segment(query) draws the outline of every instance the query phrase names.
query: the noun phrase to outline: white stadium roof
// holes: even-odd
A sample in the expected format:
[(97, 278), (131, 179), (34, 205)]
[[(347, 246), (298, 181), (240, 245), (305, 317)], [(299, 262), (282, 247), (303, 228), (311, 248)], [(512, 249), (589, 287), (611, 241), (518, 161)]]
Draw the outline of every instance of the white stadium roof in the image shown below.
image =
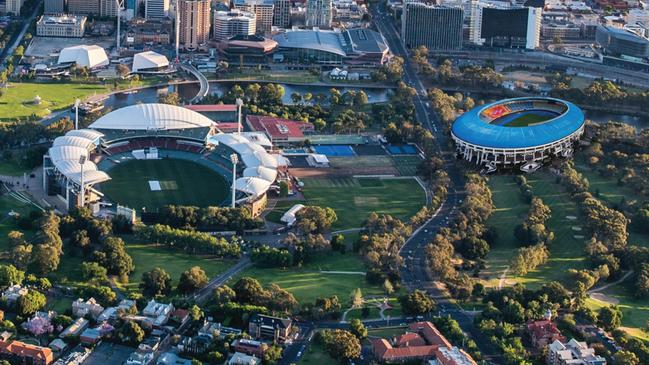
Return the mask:
[(103, 136), (105, 135), (97, 131), (89, 129), (79, 129), (77, 130), (73, 130), (66, 133), (66, 136), (81, 137), (94, 140)]
[(243, 192), (249, 195), (255, 199), (260, 196), (264, 194), (270, 187), (271, 184), (272, 183), (257, 177), (244, 177), (238, 178), (235, 182), (235, 189), (239, 191)]
[(64, 146), (72, 146), (81, 147), (86, 149), (94, 143), (94, 141), (90, 139), (82, 137), (72, 136), (67, 135), (61, 136), (56, 138), (53, 143), (53, 147)]
[(90, 128), (100, 129), (135, 130), (159, 130), (184, 129), (206, 127), (211, 127), (214, 123), (208, 118), (194, 111), (181, 107), (172, 105), (151, 103), (153, 104), (137, 104), (118, 109), (105, 115), (90, 125)]
[(108, 57), (104, 49), (96, 45), (80, 45), (64, 48), (60, 53), (58, 59), (58, 64), (71, 63), (76, 63), (77, 66), (92, 68), (107, 66), (109, 63)]
[(148, 51), (135, 54), (133, 62), (132, 71), (134, 73), (142, 70), (163, 68), (169, 66), (169, 60), (165, 56), (152, 51)]
[[(48, 152), (51, 161), (58, 172), (75, 183), (79, 184), (81, 180), (81, 166), (79, 162), (81, 156), (89, 156), (88, 148), (90, 145), (86, 143), (86, 147), (81, 147), (77, 145), (84, 138), (71, 136), (67, 136), (59, 137), (54, 141), (56, 145), (50, 148)], [(94, 162), (87, 160), (83, 167), (84, 185), (90, 185), (110, 180), (110, 177), (104, 172), (98, 170)], [(67, 142), (71, 143), (69, 145), (65, 144)], [(93, 141), (85, 140), (91, 143)]]
[(258, 177), (262, 179), (270, 182), (274, 182), (277, 176), (277, 172), (275, 169), (269, 168), (262, 166), (256, 167), (248, 167), (244, 169), (243, 176), (246, 177)]

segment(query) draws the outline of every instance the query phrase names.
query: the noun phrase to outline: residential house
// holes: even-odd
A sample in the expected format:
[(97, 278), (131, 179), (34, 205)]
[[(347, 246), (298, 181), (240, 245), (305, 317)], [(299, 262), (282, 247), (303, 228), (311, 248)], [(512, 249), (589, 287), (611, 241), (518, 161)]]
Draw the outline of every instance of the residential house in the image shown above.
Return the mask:
[(52, 351), (50, 348), (33, 345), (18, 341), (13, 341), (11, 342), (0, 342), (0, 359), (8, 361), (13, 364), (47, 365), (51, 364), (54, 360), (54, 356)]
[(80, 365), (88, 358), (91, 353), (91, 350), (86, 348), (82, 346), (78, 346), (70, 352), (53, 363), (53, 365)]
[(124, 363), (124, 365), (148, 365), (152, 363), (154, 357), (154, 353), (150, 352), (136, 352), (138, 351), (131, 353), (127, 360)]
[(86, 301), (84, 301), (81, 297), (72, 303), (72, 312), (75, 317), (84, 317), (89, 314), (92, 318), (96, 318), (104, 311), (104, 307), (97, 303), (95, 299), (91, 298)]
[(595, 350), (589, 347), (585, 342), (580, 342), (572, 339), (566, 343), (556, 340), (549, 345), (546, 359), (547, 365), (606, 365), (607, 363), (605, 358), (595, 354)]
[(290, 337), (292, 326), (292, 321), (287, 318), (280, 318), (257, 314), (255, 314), (250, 318), (248, 331), (251, 336), (256, 339), (269, 339), (278, 343), (283, 343)]
[(57, 354), (57, 356), (61, 354), (67, 349), (67, 345), (64, 341), (59, 338), (57, 338), (50, 342), (48, 346), (53, 352)]
[(188, 359), (185, 359), (180, 357), (176, 354), (171, 352), (164, 352), (166, 353), (162, 353), (157, 362), (156, 365), (191, 365), (192, 361)]
[(89, 321), (83, 318), (77, 318), (72, 324), (62, 331), (59, 335), (60, 338), (64, 338), (70, 336), (77, 336), (79, 335), (88, 327)]
[(6, 289), (2, 294), (2, 298), (6, 301), (8, 306), (13, 306), (19, 298), (28, 293), (28, 289), (24, 288), (19, 285), (12, 285)]
[(548, 345), (557, 340), (564, 342), (566, 340), (559, 330), (554, 322), (548, 319), (541, 320), (533, 321), (527, 324), (527, 332), (534, 347), (539, 350), (544, 349)]
[(254, 356), (247, 355), (242, 353), (236, 352), (230, 359), (227, 364), (230, 365), (260, 365), (262, 361), (258, 358)]
[(170, 304), (157, 303), (153, 298), (147, 305), (142, 312), (142, 315), (148, 318), (147, 322), (154, 326), (161, 326), (165, 325), (168, 321), (172, 312), (174, 311), (174, 306)]

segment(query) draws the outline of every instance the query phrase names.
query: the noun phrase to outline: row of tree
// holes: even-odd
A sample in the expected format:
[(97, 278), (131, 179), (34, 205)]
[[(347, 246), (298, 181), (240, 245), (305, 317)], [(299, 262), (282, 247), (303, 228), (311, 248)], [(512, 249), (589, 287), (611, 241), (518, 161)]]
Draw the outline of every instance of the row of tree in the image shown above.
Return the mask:
[(194, 254), (208, 254), (223, 257), (237, 257), (241, 254), (239, 245), (235, 242), (231, 242), (224, 238), (213, 236), (207, 233), (173, 228), (169, 226), (158, 224), (149, 226), (141, 225), (136, 227), (136, 231), (137, 237), (143, 241), (154, 244), (159, 244), (182, 250)]

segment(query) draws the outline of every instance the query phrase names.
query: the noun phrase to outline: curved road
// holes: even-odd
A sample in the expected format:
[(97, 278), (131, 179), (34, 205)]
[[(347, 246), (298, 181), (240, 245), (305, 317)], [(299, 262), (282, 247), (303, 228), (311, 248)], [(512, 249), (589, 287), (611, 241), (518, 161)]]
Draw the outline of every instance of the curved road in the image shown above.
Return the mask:
[(447, 199), (432, 218), (416, 231), (411, 236), (401, 250), (401, 254), (404, 259), (404, 266), (401, 270), (402, 282), (409, 290), (419, 289), (424, 290), (437, 299), (440, 315), (449, 315), (458, 322), (462, 329), (474, 339), (485, 357), (494, 360), (499, 357), (499, 352), (473, 324), (473, 318), (455, 304), (449, 301), (446, 293), (435, 286), (428, 274), (426, 260), (425, 248), (441, 227), (447, 226), (453, 219), (459, 205), (464, 198), (465, 194), (463, 190), (464, 182), (463, 174), (455, 163), (455, 152), (449, 148), (449, 137), (446, 133), (443, 125), (427, 102), (427, 93), (419, 77), (409, 59), (407, 52), (391, 17), (375, 6), (372, 10), (374, 24), (386, 39), (393, 54), (404, 57), (404, 82), (417, 90), (417, 94), (413, 99), (417, 118), (420, 123), (432, 132), (440, 153), (444, 161), (444, 165), (450, 179), (449, 194)]
[(8, 47), (3, 50), (0, 55), (0, 71), (5, 69), (5, 60), (8, 55), (12, 55), (14, 51), (18, 46), (23, 39), (32, 22), (38, 15), (40, 9), (42, 5), (42, 0), (39, 0), (34, 6), (32, 13), (28, 19), (22, 19), (23, 23), (23, 27), (20, 33), (14, 39), (13, 43)]

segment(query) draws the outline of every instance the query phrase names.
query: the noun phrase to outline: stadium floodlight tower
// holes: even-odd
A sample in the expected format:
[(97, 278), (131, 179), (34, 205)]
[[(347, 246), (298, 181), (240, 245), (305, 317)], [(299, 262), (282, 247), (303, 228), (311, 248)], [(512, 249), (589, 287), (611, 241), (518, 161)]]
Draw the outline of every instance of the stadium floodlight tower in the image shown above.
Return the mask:
[(78, 112), (80, 104), (80, 99), (77, 98), (75, 101), (74, 105), (75, 109), (75, 130), (79, 129), (78, 128), (78, 124), (79, 114)]
[(81, 168), (80, 171), (80, 196), (79, 207), (84, 207), (85, 199), (84, 175), (84, 165), (87, 159), (87, 155), (81, 155), (79, 158), (79, 163)]
[(237, 115), (238, 121), (237, 132), (240, 136), (241, 132), (242, 122), (242, 111), (243, 101), (241, 98), (237, 98), (236, 100), (236, 104), (238, 112), (238, 117)]
[(236, 176), (236, 167), (238, 163), (238, 154), (234, 153), (230, 155), (230, 159), (233, 165), (232, 187), (232, 198), (231, 207), (235, 209), (235, 202), (236, 196), (235, 198), (236, 192), (235, 186)]

